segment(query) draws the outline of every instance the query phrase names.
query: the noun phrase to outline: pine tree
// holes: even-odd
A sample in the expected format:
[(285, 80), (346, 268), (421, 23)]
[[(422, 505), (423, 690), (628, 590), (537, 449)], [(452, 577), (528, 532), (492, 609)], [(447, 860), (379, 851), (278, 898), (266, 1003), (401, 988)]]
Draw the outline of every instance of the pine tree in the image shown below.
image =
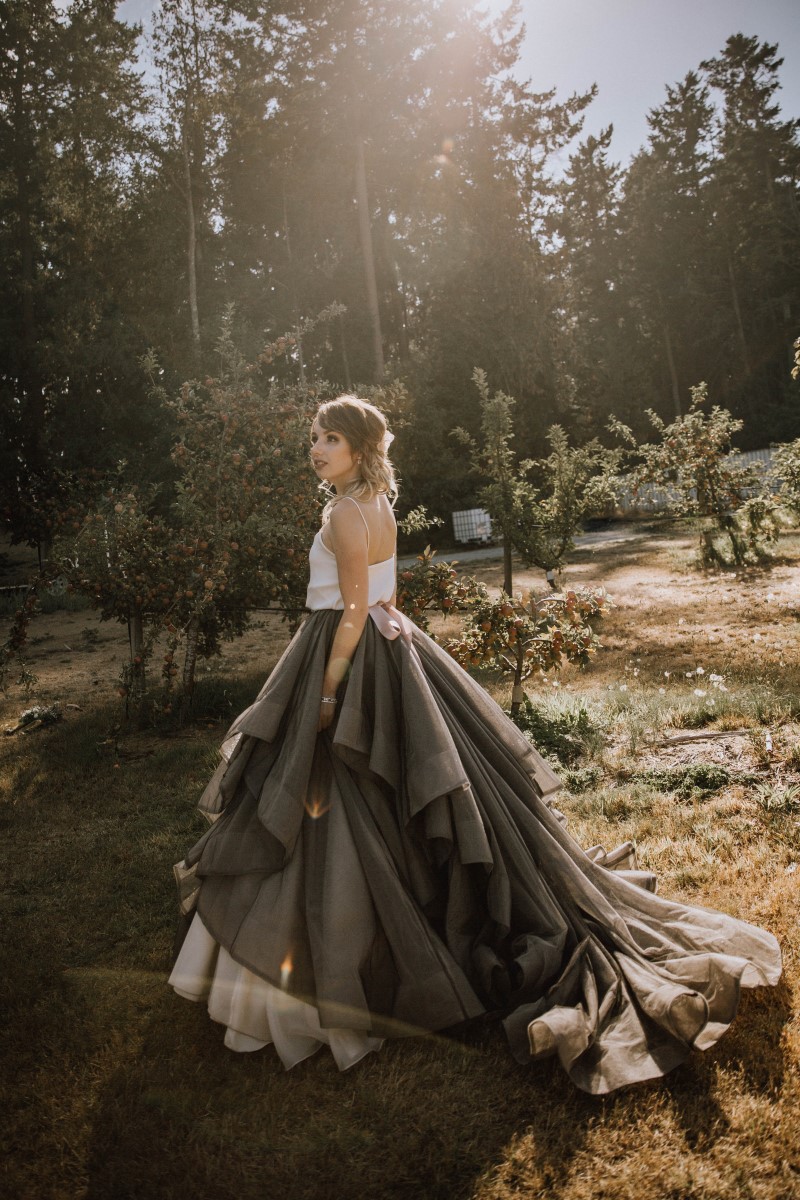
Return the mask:
[(777, 46), (735, 33), (718, 56), (701, 66), (722, 107), (716, 121), (717, 152), (710, 187), (715, 247), (727, 314), (727, 370), (722, 393), (735, 413), (747, 419), (757, 417), (761, 439), (785, 437), (796, 430), (788, 373), (800, 294), (800, 218), (798, 214), (798, 177), (800, 173), (799, 120), (782, 120), (777, 99), (778, 71), (783, 61), (777, 55)]
[(691, 71), (680, 84), (668, 88), (666, 101), (648, 115), (650, 131), (647, 148), (634, 160), (627, 175), (622, 216), (624, 233), (625, 281), (623, 286), (637, 318), (644, 390), (659, 410), (680, 415), (698, 371), (708, 370), (707, 356), (711, 348), (707, 319), (714, 302), (708, 274), (707, 249), (710, 213), (704, 196), (710, 161), (711, 108), (707, 92), (698, 75)]
[(3, 298), (2, 425), (6, 455), (2, 470), (3, 512), (23, 514), (13, 525), (14, 535), (41, 542), (45, 530), (25, 525), (30, 509), (21, 493), (46, 494), (56, 486), (54, 472), (110, 460), (130, 437), (124, 400), (130, 393), (137, 352), (123, 313), (124, 287), (120, 272), (122, 218), (141, 145), (139, 124), (144, 105), (139, 79), (133, 67), (137, 31), (117, 21), (109, 0), (77, 0), (66, 8), (44, 0), (14, 0), (5, 6), (3, 57), (9, 68), (0, 84), (0, 234), (3, 249), (0, 294)]
[(560, 242), (553, 261), (563, 289), (563, 308), (565, 319), (560, 330), (561, 385), (568, 410), (575, 425), (592, 431), (602, 428), (611, 413), (625, 413), (640, 389), (635, 356), (631, 354), (635, 325), (622, 285), (624, 273), (620, 207), (622, 170), (609, 156), (614, 127), (609, 126), (598, 137), (589, 136), (570, 157), (568, 169), (560, 185), (554, 229)]

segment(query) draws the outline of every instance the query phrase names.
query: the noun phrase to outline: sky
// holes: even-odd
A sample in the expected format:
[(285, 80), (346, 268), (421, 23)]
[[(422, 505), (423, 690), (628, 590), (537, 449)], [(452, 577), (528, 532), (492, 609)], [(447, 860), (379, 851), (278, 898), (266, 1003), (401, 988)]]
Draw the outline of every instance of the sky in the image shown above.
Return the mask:
[[(537, 92), (555, 88), (559, 98), (587, 90), (595, 82), (599, 93), (587, 112), (583, 133), (597, 133), (609, 124), (615, 125), (610, 154), (619, 162), (626, 163), (647, 138), (646, 112), (664, 102), (666, 85), (680, 81), (704, 59), (717, 55), (731, 34), (740, 32), (777, 45), (784, 61), (778, 98), (785, 117), (800, 117), (800, 0), (521, 0), (527, 38), (516, 73), (531, 80)], [(126, 0), (117, 7), (120, 17), (133, 21), (146, 19), (158, 0)], [(490, 12), (504, 8), (503, 0), (484, 0)]]
[[(780, 73), (781, 91), (776, 95), (785, 117), (800, 117), (800, 0), (522, 0), (526, 39), (517, 73), (530, 78), (537, 91), (555, 87), (560, 98), (598, 84), (598, 95), (587, 112), (583, 133), (596, 133), (611, 123), (614, 127), (610, 156), (625, 164), (647, 139), (647, 112), (664, 101), (666, 85), (679, 82), (703, 60), (718, 55), (730, 35), (740, 32), (777, 45), (785, 61)], [(493, 10), (503, 7), (499, 0), (489, 0)]]

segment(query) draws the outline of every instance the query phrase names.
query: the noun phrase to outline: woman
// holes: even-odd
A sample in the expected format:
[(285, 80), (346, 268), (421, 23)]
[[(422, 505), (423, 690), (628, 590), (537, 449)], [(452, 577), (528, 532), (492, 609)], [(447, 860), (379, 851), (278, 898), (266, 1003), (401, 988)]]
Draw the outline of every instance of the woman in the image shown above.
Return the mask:
[(368, 403), (347, 395), (321, 406), (311, 430), (311, 463), (332, 494), (310, 552), (309, 615), (253, 704), (236, 719), (222, 747), (223, 760), (199, 804), (214, 824), (178, 868), (185, 916), (193, 918), (169, 981), (182, 996), (207, 999), (211, 1017), (227, 1026), (226, 1046), (249, 1051), (272, 1041), (287, 1068), (328, 1043), (341, 1069), (351, 1066), (389, 1036), (444, 1029), (489, 1012), (502, 1012), (513, 1054), (523, 1061), (556, 1053), (576, 1085), (595, 1094), (659, 1075), (719, 1038), (735, 1014), (740, 988), (778, 981), (781, 955), (771, 934), (727, 916), (657, 898), (646, 873), (608, 868), (634, 865), (630, 845), (613, 856), (582, 851), (565, 830), (549, 799), (560, 785), (548, 766), (479, 685), (394, 608), (396, 531), (390, 500), (396, 492), (383, 415)]

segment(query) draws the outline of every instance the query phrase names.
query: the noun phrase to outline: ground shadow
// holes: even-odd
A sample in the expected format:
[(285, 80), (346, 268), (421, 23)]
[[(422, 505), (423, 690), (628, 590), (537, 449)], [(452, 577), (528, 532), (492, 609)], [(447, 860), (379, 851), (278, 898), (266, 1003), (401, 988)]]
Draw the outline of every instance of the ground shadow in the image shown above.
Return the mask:
[(598, 1111), (598, 1101), (577, 1092), (554, 1062), (521, 1066), (512, 1060), (499, 1027), (487, 1026), (467, 1041), (432, 1037), (391, 1042), (346, 1074), (339, 1073), (326, 1049), (286, 1074), (270, 1046), (253, 1055), (235, 1055), (223, 1048), (221, 1029), (210, 1022), (204, 1009), (178, 1000), (164, 986), (138, 1039), (138, 1050), (108, 1078), (94, 1111), (87, 1165), (86, 1200), (152, 1200), (184, 1194), (188, 1183), (199, 1195), (245, 1200), (280, 1194), (299, 1200), (317, 1200), (364, 1195), (380, 1200), (417, 1196), (432, 1200), (471, 1196), (477, 1181), (502, 1163), (511, 1145), (523, 1135), (533, 1135), (533, 1169), (553, 1188), (559, 1188)]
[(690, 1061), (664, 1081), (673, 1102), (673, 1111), (682, 1128), (689, 1148), (703, 1151), (731, 1133), (731, 1125), (717, 1098), (717, 1076), (720, 1068), (729, 1069), (739, 1076), (742, 1088), (752, 1093), (777, 1098), (782, 1090), (786, 1069), (786, 1050), (782, 1040), (782, 1031), (792, 1012), (792, 992), (783, 979), (775, 988), (743, 992), (738, 1014), (732, 1026), (713, 1050), (705, 1054), (695, 1054)]
[(734, 1029), (713, 1052), (696, 1056), (666, 1078), (600, 1099), (577, 1091), (554, 1060), (523, 1066), (513, 1061), (497, 1022), (480, 1022), (452, 1037), (393, 1041), (346, 1074), (339, 1073), (326, 1049), (286, 1074), (270, 1046), (254, 1055), (234, 1055), (223, 1048), (221, 1029), (210, 1022), (204, 1008), (177, 1000), (161, 981), (134, 1053), (108, 1078), (93, 1112), (87, 1167), (87, 1200), (155, 1200), (184, 1194), (187, 1181), (202, 1195), (243, 1200), (279, 1193), (300, 1200), (367, 1195), (373, 1200), (400, 1200), (414, 1195), (431, 1200), (467, 1200), (483, 1182), (502, 1177), (504, 1186), (532, 1188), (554, 1197), (567, 1195), (574, 1162), (597, 1127), (611, 1120), (634, 1127), (654, 1096), (665, 1089), (689, 1149), (703, 1151), (729, 1132), (728, 1120), (716, 1097), (720, 1064), (743, 1070), (747, 1087), (757, 1092), (780, 1090), (784, 1068), (780, 1032), (789, 1012), (789, 989), (746, 998)]

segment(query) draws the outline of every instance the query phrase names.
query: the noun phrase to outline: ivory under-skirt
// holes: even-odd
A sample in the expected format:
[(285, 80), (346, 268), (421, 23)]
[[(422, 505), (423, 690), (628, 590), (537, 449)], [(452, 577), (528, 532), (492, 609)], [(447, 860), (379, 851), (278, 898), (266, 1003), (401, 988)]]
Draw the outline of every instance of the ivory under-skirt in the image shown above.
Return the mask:
[(390, 640), (368, 620), (329, 731), (316, 733), (322, 678), (340, 611), (313, 612), (298, 631), (255, 702), (236, 719), (222, 746), (222, 761), (200, 802), (213, 825), (177, 868), (187, 932), (170, 980), (180, 995), (208, 1001), (210, 1016), (226, 1026), (225, 1045), (247, 1051), (271, 1042), (288, 1068), (326, 1044), (344, 1070), (392, 1036), (446, 1029), (489, 1012), (502, 1014), (512, 1053), (521, 1061), (556, 1054), (577, 1086), (596, 1094), (664, 1074), (696, 1049), (712, 1046), (735, 1016), (741, 987), (777, 983), (781, 968), (778, 944), (769, 932), (719, 912), (672, 902), (655, 894), (653, 877), (636, 870), (632, 846), (607, 857), (597, 846), (585, 853), (568, 833), (551, 801), (560, 784), (549, 766), (481, 687), (426, 635), (406, 622), (406, 635)]
[(369, 1052), (380, 1049), (384, 1041), (353, 1030), (322, 1027), (315, 1007), (272, 985), (237, 962), (209, 934), (199, 917), (195, 915), (169, 980), (178, 995), (193, 1001), (206, 999), (210, 1018), (226, 1026), (224, 1042), (227, 1048), (239, 1052), (252, 1052), (272, 1043), (287, 1070), (310, 1056), (324, 1044), (328, 1045), (340, 1070), (345, 1070), (354, 1065)]

